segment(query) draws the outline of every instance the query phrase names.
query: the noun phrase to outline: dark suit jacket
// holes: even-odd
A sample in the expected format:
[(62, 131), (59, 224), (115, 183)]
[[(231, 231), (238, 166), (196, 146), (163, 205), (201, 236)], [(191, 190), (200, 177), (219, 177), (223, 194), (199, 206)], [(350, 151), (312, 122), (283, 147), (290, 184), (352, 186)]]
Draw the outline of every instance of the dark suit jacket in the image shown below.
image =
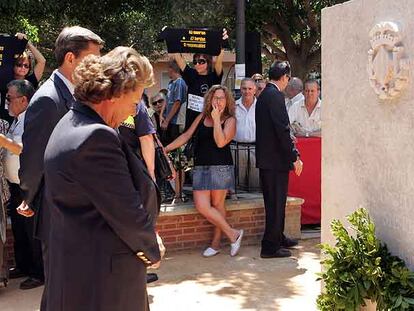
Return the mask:
[(294, 145), (290, 135), (289, 118), (285, 106), (285, 102), (283, 93), (279, 91), (274, 84), (268, 83), (260, 95), (257, 101), (255, 118), (256, 124), (256, 166), (260, 169), (271, 169), (281, 171), (288, 171), (293, 168), (293, 163), (297, 160), (298, 152)]
[(50, 77), (39, 89), (32, 98), (25, 115), (24, 133), (22, 137), (23, 149), (20, 155), (20, 168), (19, 172), (20, 186), (23, 191), (25, 200), (31, 208), (35, 210), (35, 235), (45, 241), (49, 228), (48, 219), (49, 219), (47, 207), (42, 205), (43, 195), (43, 166), (44, 152), (50, 136), (55, 126), (58, 122), (69, 110), (73, 101), (73, 97), (67, 87), (58, 75), (54, 72)]
[(51, 230), (49, 240), (49, 254), (50, 274), (47, 292), (48, 310), (53, 311), (107, 310), (138, 311), (147, 310), (148, 305), (146, 291), (146, 263), (135, 255), (140, 252), (151, 262), (158, 262), (160, 255), (154, 229), (154, 222), (157, 212), (157, 195), (156, 186), (149, 176), (142, 175), (143, 189), (136, 189), (130, 167), (138, 168), (140, 164), (138, 158), (127, 155), (117, 131), (107, 126), (97, 113), (88, 107), (76, 102), (73, 109), (64, 116), (55, 127), (46, 149), (44, 166), (45, 176), (45, 194), (51, 217)]

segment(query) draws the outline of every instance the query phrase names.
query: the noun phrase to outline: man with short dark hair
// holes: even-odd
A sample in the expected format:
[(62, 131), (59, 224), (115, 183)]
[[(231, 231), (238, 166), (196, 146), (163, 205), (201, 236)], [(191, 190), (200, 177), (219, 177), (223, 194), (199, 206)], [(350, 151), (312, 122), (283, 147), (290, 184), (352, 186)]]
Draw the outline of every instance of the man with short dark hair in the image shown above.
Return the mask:
[(261, 257), (266, 258), (287, 257), (291, 255), (290, 251), (285, 248), (297, 245), (297, 241), (287, 238), (284, 234), (285, 210), (287, 194), (289, 172), (293, 167), (296, 174), (300, 175), (303, 165), (299, 157), (299, 154), (294, 145), (290, 133), (289, 120), (285, 105), (284, 96), (282, 92), (286, 87), (290, 78), (290, 65), (286, 62), (274, 62), (269, 70), (269, 82), (258, 99), (256, 106), (256, 166), (260, 169), (259, 173), (262, 186), (266, 215), (265, 230), (261, 245)]
[(21, 214), (28, 216), (33, 215), (32, 208), (36, 218), (35, 235), (42, 241), (43, 255), (45, 267), (45, 288), (42, 299), (41, 311), (45, 310), (46, 306), (48, 279), (48, 253), (47, 249), (50, 217), (47, 204), (43, 201), (44, 183), (44, 168), (43, 164), (44, 152), (50, 136), (56, 124), (69, 110), (72, 106), (74, 89), (72, 82), (72, 73), (84, 57), (91, 54), (100, 55), (100, 50), (104, 42), (98, 35), (83, 27), (74, 26), (72, 27), (65, 27), (59, 35), (55, 43), (55, 55), (59, 68), (54, 71), (49, 79), (41, 86), (32, 99), (26, 113), (24, 127), (23, 142), (24, 148), (20, 156), (20, 166), (19, 174), (24, 200), (19, 209)]

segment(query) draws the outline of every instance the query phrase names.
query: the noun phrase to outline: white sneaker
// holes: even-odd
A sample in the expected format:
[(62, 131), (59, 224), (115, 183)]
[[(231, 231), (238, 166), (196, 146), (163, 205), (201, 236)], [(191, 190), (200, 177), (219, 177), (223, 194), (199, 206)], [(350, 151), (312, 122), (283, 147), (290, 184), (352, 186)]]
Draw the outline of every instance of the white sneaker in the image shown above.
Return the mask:
[(242, 228), (239, 232), (239, 236), (235, 242), (233, 243), (231, 243), (231, 247), (230, 254), (232, 256), (236, 256), (238, 254), (241, 244), (242, 239), (243, 237), (244, 231)]
[(205, 257), (211, 257), (217, 255), (220, 251), (220, 249), (218, 250), (213, 249), (215, 248), (209, 247), (208, 248), (204, 250), (203, 255)]

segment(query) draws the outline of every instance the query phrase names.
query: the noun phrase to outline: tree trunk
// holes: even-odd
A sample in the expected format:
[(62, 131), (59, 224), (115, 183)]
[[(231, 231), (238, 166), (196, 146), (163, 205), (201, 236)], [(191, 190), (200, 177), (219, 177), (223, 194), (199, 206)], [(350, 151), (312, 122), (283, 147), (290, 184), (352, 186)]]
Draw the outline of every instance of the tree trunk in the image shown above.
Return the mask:
[(306, 80), (307, 76), (310, 71), (307, 61), (302, 59), (299, 55), (289, 54), (288, 55), (288, 60), (291, 66), (291, 75), (295, 77), (299, 77), (302, 81)]

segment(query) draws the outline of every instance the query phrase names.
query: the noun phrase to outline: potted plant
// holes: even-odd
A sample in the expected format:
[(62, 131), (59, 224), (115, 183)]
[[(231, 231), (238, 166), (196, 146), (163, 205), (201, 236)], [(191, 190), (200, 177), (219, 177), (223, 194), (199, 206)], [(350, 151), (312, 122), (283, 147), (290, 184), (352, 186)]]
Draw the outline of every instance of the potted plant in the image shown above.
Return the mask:
[(336, 239), (335, 247), (325, 243), (320, 246), (325, 257), (322, 263), (324, 272), (318, 274), (324, 283), (323, 291), (317, 300), (318, 308), (323, 311), (346, 310), (359, 310), (361, 306), (366, 306), (365, 301), (370, 300), (377, 303), (376, 310), (414, 310), (414, 273), (409, 270), (401, 259), (391, 255), (386, 246), (375, 236), (375, 226), (365, 209), (359, 209), (347, 217), (355, 233), (354, 237), (350, 234), (339, 220), (334, 220), (331, 224), (331, 230)]

